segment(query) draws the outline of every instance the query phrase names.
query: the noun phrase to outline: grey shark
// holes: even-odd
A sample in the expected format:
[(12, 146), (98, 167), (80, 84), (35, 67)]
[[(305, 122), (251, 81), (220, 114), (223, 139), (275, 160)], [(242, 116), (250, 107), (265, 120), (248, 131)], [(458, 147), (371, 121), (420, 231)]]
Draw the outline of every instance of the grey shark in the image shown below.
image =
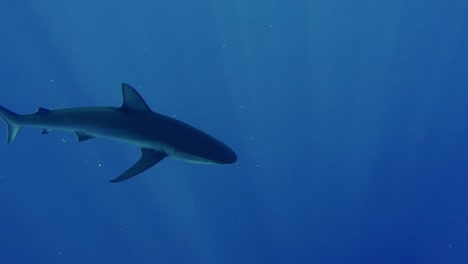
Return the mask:
[(76, 133), (79, 141), (85, 141), (96, 137), (107, 138), (139, 146), (141, 150), (141, 157), (134, 165), (110, 182), (114, 183), (126, 180), (150, 168), (165, 158), (169, 157), (190, 162), (214, 164), (231, 164), (237, 161), (237, 156), (234, 151), (225, 144), (204, 132), (185, 123), (167, 116), (153, 112), (135, 89), (126, 83), (122, 83), (123, 103), (121, 107), (88, 107), (53, 110), (41, 108), (34, 114), (20, 115), (0, 106), (0, 115), (5, 121), (7, 125), (7, 143), (11, 143), (22, 127), (31, 127), (42, 128), (42, 134), (46, 134), (53, 130), (62, 130)]

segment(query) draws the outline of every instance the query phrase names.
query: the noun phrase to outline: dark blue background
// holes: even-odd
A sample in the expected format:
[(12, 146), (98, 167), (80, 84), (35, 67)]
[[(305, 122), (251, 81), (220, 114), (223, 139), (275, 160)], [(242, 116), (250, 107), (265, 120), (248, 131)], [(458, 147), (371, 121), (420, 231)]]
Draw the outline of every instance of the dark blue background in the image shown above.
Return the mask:
[(0, 263), (468, 263), (468, 25), (468, 3), (464, 1), (442, 1), (246, 0), (230, 1), (52, 0), (3, 0), (0, 5), (0, 104), (18, 113), (32, 113), (39, 106), (55, 109), (71, 106), (121, 105), (120, 82), (128, 82), (137, 88), (153, 110), (180, 119), (218, 137), (236, 150), (239, 160), (231, 166), (201, 166), (168, 159), (135, 178), (118, 184), (107, 183), (136, 161), (140, 155), (137, 147), (102, 139), (78, 143), (74, 134), (57, 131), (43, 137), (37, 129), (23, 129), (12, 144), (0, 146)]

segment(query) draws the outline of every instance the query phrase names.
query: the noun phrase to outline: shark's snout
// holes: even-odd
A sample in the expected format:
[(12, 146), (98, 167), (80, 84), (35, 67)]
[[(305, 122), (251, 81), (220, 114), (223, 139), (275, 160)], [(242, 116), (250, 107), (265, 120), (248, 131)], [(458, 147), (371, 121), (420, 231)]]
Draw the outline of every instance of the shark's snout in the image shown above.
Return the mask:
[(237, 155), (234, 151), (230, 149), (230, 150), (227, 156), (226, 155), (226, 160), (225, 164), (231, 164), (236, 162), (237, 160)]
[(218, 154), (217, 157), (216, 163), (221, 164), (231, 164), (236, 162), (237, 160), (237, 155), (233, 150), (228, 147), (225, 147), (223, 150), (221, 155)]

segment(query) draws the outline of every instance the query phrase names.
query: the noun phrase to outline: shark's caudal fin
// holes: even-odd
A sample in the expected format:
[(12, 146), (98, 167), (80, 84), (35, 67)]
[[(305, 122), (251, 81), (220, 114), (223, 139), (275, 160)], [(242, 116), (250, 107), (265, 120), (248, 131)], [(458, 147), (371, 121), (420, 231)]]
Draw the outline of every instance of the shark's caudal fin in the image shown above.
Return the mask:
[(2, 117), (5, 121), (7, 125), (7, 138), (6, 142), (7, 144), (13, 141), (19, 131), (22, 127), (18, 122), (17, 120), (19, 117), (19, 115), (7, 109), (2, 106), (0, 106), (0, 117)]

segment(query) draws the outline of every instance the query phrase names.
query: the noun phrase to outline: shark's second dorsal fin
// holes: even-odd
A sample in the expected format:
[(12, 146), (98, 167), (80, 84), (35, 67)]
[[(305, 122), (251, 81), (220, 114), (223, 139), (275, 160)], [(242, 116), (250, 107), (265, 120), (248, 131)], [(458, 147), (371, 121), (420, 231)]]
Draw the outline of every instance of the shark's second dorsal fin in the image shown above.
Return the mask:
[(45, 108), (39, 107), (36, 113), (34, 114), (39, 115), (45, 115), (49, 113), (50, 113), (51, 110)]
[(124, 110), (130, 110), (147, 111), (151, 111), (151, 110), (143, 99), (140, 95), (134, 88), (129, 85), (125, 83), (122, 83), (122, 87), (123, 103), (121, 109)]

